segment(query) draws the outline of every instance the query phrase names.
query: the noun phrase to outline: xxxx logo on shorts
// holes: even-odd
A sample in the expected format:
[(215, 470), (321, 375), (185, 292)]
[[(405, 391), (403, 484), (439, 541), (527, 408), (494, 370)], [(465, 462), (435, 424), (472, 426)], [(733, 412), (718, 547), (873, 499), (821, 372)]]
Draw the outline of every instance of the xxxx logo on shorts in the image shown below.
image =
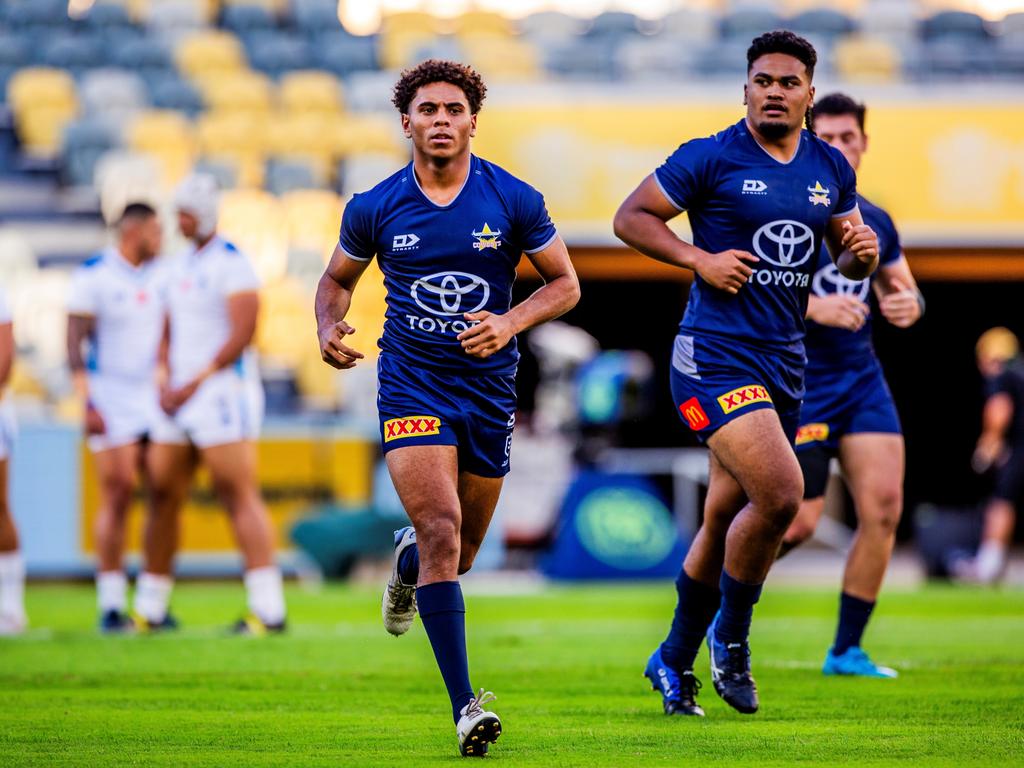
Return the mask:
[(389, 419), (384, 422), (384, 441), (386, 442), (407, 437), (412, 437), (438, 434), (441, 423), (440, 418), (435, 416), (412, 416), (410, 417)]
[(826, 423), (810, 423), (799, 427), (796, 438), (796, 445), (800, 445), (812, 442), (818, 442), (826, 440), (829, 435), (829, 425)]
[(728, 414), (737, 409), (759, 402), (773, 402), (766, 389), (760, 385), (751, 384), (738, 388), (718, 397), (717, 400), (724, 413)]
[(710, 425), (710, 421), (696, 397), (693, 397), (688, 400), (679, 406), (679, 410), (687, 422), (692, 431), (698, 431), (705, 428)]

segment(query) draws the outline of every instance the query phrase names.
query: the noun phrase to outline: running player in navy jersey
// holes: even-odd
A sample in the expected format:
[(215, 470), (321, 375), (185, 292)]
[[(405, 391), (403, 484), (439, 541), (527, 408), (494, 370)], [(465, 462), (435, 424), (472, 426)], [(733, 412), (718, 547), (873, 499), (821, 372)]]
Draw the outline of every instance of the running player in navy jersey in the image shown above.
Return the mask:
[[(801, 129), (813, 103), (812, 77), (817, 55), (810, 43), (788, 31), (775, 31), (756, 38), (747, 53), (746, 118), (714, 136), (685, 143), (625, 200), (615, 217), (615, 233), (628, 244), (651, 257), (696, 272), (673, 353), (671, 386), (680, 415), (710, 450), (709, 487), (702, 526), (696, 534), (677, 581), (678, 603), (669, 635), (649, 659), (645, 674), (662, 697), (666, 714), (704, 715), (697, 701), (693, 662), (706, 632), (714, 684), (719, 696), (742, 713), (758, 710), (757, 688), (751, 675), (748, 636), (753, 609), (784, 534), (799, 507), (804, 485), (793, 447), (803, 394), (804, 314), (817, 254), (824, 239), (840, 272), (851, 279), (865, 279), (877, 265), (877, 240), (857, 209), (855, 173), (841, 153)], [(688, 210), (694, 244), (679, 240), (665, 222)]]
[[(861, 639), (879, 593), (894, 544), (902, 506), (904, 446), (898, 415), (872, 344), (870, 294), (875, 293), (881, 315), (892, 325), (906, 329), (921, 317), (925, 305), (902, 251), (899, 236), (888, 213), (859, 196), (858, 204), (865, 222), (879, 235), (880, 265), (870, 280), (852, 281), (840, 275), (825, 252), (819, 254), (808, 305), (806, 391), (795, 449), (804, 475), (804, 500), (782, 543), (783, 554), (812, 535), (823, 512), (831, 458), (839, 457), (859, 522), (843, 576), (839, 618), (834, 642), (825, 657), (824, 674), (896, 678), (896, 671), (874, 664), (861, 647)], [(812, 123), (819, 138), (841, 151), (856, 171), (869, 142), (864, 131), (866, 108), (845, 94), (831, 94), (815, 102)]]
[[(414, 155), (411, 163), (367, 192), (354, 196), (344, 211), (339, 241), (316, 295), (316, 317), (323, 360), (339, 370), (354, 367), (363, 356), (346, 338), (355, 332), (345, 321), (357, 280), (375, 256), (385, 277), (387, 310), (378, 366), (378, 405), (382, 443), (391, 477), (413, 525), (396, 532), (394, 567), (381, 604), (385, 628), (396, 636), (408, 631), (418, 610), (449, 694), (462, 755), (480, 756), (501, 732), (499, 717), (483, 708), (494, 696), (470, 685), (465, 639), (465, 607), (457, 576), (469, 570), (489, 525), (509, 463), (515, 409), (516, 333), (563, 314), (579, 300), (579, 286), (565, 246), (551, 222), (540, 193), (502, 169), (471, 154), (470, 144), (486, 89), (477, 72), (459, 63), (430, 60), (402, 73), (393, 96)], [(523, 252), (546, 283), (522, 303), (511, 307), (511, 287)]]

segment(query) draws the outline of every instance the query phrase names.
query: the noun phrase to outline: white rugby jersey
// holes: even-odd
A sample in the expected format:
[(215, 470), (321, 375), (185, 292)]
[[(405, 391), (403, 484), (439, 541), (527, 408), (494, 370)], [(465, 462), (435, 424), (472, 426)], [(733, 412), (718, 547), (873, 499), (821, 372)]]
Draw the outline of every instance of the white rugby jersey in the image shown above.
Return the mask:
[(95, 317), (95, 329), (87, 362), (87, 370), (93, 375), (143, 381), (153, 379), (164, 320), (161, 284), (164, 265), (154, 260), (134, 266), (125, 259), (116, 248), (109, 248), (82, 264), (75, 272), (72, 278), (67, 306), (69, 314)]
[[(170, 346), (169, 353), (172, 385), (179, 386), (191, 380), (206, 368), (229, 338), (230, 328), (227, 300), (231, 295), (260, 289), (259, 280), (248, 258), (232, 244), (219, 236), (215, 237), (200, 250), (193, 247), (173, 260), (168, 266), (164, 298), (170, 322)], [(236, 363), (235, 369), (245, 378), (258, 379), (254, 350), (249, 346)]]
[(0, 324), (12, 323), (12, 313), (6, 297), (6, 293), (2, 285), (0, 288)]

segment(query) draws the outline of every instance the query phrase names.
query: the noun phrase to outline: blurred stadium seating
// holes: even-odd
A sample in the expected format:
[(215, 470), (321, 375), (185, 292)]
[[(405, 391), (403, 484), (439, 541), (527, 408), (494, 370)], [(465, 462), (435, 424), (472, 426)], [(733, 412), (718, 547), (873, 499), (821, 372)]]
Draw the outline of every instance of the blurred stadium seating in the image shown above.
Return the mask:
[[(679, 3), (662, 18), (650, 19), (617, 9), (583, 19), (548, 9), (518, 19), (482, 9), (445, 19), (420, 11), (385, 14), (376, 32), (357, 35), (340, 24), (337, 0), (106, 0), (74, 2), (69, 16), (67, 0), (4, 0), (0, 5), (0, 92), (4, 93), (4, 184), (19, 216), (28, 203), (17, 191), (32, 183), (53, 193), (49, 205), (38, 204), (27, 214), (50, 217), (58, 234), (63, 222), (110, 219), (129, 193), (163, 201), (171, 186), (196, 166), (215, 174), (229, 194), (223, 228), (251, 249), (278, 307), (312, 290), (311, 258), (320, 266), (332, 247), (343, 200), (404, 163), (407, 151), (386, 101), (395, 70), (431, 55), (467, 59), (495, 84), (595, 83), (606, 88), (663, 80), (724, 81), (744, 72), (744, 52), (752, 36), (781, 25), (807, 35), (821, 51), (821, 71), (831, 78), (853, 83), (914, 84), (950, 79), (1011, 80), (1024, 74), (1024, 13), (1012, 13), (1000, 22), (925, 0), (783, 1)], [(260, 343), (298, 373), (315, 369), (315, 348), (299, 360), (282, 353), (291, 310), (268, 313)], [(66, 244), (38, 257), (41, 264), (87, 256), (83, 239), (69, 234)], [(305, 372), (300, 376), (320, 397), (330, 389)], [(14, 215), (0, 203), (0, 219)]]

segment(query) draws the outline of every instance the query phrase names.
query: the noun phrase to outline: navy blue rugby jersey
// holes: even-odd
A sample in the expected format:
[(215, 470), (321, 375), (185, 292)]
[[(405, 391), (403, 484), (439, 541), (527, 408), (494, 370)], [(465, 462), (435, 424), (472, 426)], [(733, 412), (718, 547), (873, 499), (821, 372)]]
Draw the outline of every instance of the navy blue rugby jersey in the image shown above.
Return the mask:
[(850, 214), (856, 207), (856, 174), (840, 152), (804, 130), (794, 157), (787, 164), (774, 159), (752, 136), (744, 119), (718, 134), (684, 143), (655, 172), (655, 178), (666, 198), (681, 211), (688, 211), (695, 246), (711, 253), (732, 249), (744, 250), (760, 257), (749, 280), (736, 295), (712, 287), (696, 274), (679, 332), (711, 336), (766, 349), (803, 365), (804, 317), (811, 278), (829, 219)]
[[(810, 320), (807, 321), (806, 351), (809, 369), (829, 371), (859, 366), (874, 357), (870, 314), (866, 323), (857, 331), (821, 325)], [(852, 295), (873, 307), (871, 286), (874, 276), (856, 282), (841, 275), (824, 247), (819, 253), (816, 270), (812, 277), (811, 288), (814, 295), (822, 297), (837, 293)], [(879, 267), (894, 263), (901, 258), (902, 250), (898, 233), (889, 214), (858, 194), (858, 203), (864, 220), (876, 233), (879, 240)]]
[(502, 314), (509, 310), (516, 267), (523, 253), (536, 253), (548, 247), (557, 236), (540, 192), (501, 168), (473, 155), (466, 182), (454, 200), (444, 206), (433, 203), (421, 189), (411, 163), (369, 191), (355, 195), (345, 208), (340, 233), (340, 247), (348, 257), (362, 262), (376, 257), (385, 279), (387, 310), (380, 348), (434, 369), (471, 374), (514, 375), (519, 357), (515, 338), (501, 351), (484, 360), (469, 356), (455, 337), (472, 324), (463, 314), (481, 311)]

